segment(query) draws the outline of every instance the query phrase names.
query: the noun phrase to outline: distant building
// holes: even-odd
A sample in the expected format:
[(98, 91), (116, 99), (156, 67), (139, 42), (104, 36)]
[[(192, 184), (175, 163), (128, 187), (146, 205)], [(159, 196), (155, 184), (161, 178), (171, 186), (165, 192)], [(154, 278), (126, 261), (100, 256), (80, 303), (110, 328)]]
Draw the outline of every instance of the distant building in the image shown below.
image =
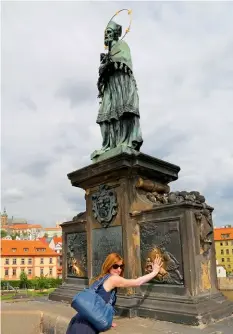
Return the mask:
[(3, 229), (7, 229), (8, 226), (11, 226), (17, 224), (27, 224), (27, 220), (19, 218), (14, 218), (12, 215), (12, 218), (8, 218), (8, 215), (6, 209), (5, 207), (3, 213), (0, 214), (1, 216), (1, 228)]
[(226, 277), (226, 271), (225, 267), (217, 264), (216, 266), (217, 276), (219, 278)]
[(43, 275), (49, 277), (58, 278), (57, 272), (58, 264), (57, 260), (59, 255), (45, 244), (40, 241), (26, 240), (1, 240), (1, 280), (18, 280), (22, 271), (26, 273), (29, 279)]
[(29, 224), (15, 224), (11, 226), (9, 226), (7, 227), (7, 231), (12, 235), (18, 234), (20, 237), (20, 239), (33, 240), (35, 240), (42, 236), (43, 232), (42, 232), (43, 230), (41, 225)]
[(55, 251), (59, 254), (63, 253), (62, 252), (62, 237), (53, 237), (50, 242), (49, 245), (49, 247)]
[(60, 223), (56, 223), (56, 227), (52, 227), (44, 228), (43, 230), (44, 234), (45, 234), (49, 237), (55, 237), (53, 236), (60, 237), (62, 236), (62, 229), (59, 224)]
[(1, 215), (1, 229), (5, 230), (8, 234), (9, 235), (18, 235), (20, 239), (29, 240), (35, 240), (42, 236), (42, 226), (37, 224), (28, 224), (28, 222), (24, 219), (16, 219), (12, 217), (10, 220), (8, 217), (8, 215), (5, 208), (4, 207), (4, 211)]
[(214, 228), (214, 238), (216, 253), (216, 258), (219, 266), (223, 266), (226, 270), (228, 274), (233, 272), (233, 227), (229, 226), (227, 226), (219, 228)]
[(27, 220), (25, 219), (20, 218), (16, 218), (13, 217), (9, 219), (8, 217), (7, 225), (10, 226), (24, 224), (28, 224)]
[(12, 240), (12, 237), (9, 235), (8, 235), (3, 238), (1, 239), (4, 240)]
[(3, 213), (1, 213), (1, 228), (5, 228), (3, 227), (6, 226), (8, 221), (8, 216), (6, 210), (6, 209), (5, 207)]
[(50, 248), (54, 250), (58, 255), (59, 253), (58, 259), (57, 276), (60, 278), (62, 278), (62, 237), (53, 237), (50, 242), (49, 245)]

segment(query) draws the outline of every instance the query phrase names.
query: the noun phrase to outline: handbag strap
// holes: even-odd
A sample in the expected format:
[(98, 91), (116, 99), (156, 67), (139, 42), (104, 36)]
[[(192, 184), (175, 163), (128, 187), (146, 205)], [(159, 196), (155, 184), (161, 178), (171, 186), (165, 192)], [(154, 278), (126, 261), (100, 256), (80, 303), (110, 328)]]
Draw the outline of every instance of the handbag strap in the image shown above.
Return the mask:
[(113, 304), (114, 298), (116, 293), (115, 289), (113, 289), (111, 294), (110, 299), (108, 303), (111, 305)]
[(110, 274), (106, 274), (105, 276), (101, 278), (97, 284), (93, 287), (93, 288), (96, 292), (99, 288), (104, 282), (106, 280), (112, 275)]
[[(95, 291), (96, 293), (99, 288), (105, 281), (106, 280), (112, 275), (110, 274), (108, 274), (106, 275), (99, 280), (98, 284), (97, 284), (93, 287), (92, 287)], [(114, 288), (111, 294), (110, 299), (108, 303), (108, 304), (112, 305), (114, 300), (115, 293), (116, 293), (115, 289)]]

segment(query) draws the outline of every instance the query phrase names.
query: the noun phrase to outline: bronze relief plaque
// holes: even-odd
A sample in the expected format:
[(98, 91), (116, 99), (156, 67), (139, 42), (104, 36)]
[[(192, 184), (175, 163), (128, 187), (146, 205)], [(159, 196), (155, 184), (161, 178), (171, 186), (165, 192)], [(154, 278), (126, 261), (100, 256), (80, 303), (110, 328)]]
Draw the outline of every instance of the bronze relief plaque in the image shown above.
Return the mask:
[(123, 251), (122, 250), (122, 227), (120, 226), (113, 226), (113, 227), (97, 229), (93, 229), (92, 232), (92, 245), (93, 249), (92, 268), (92, 276), (95, 277), (100, 274), (101, 268), (104, 261), (107, 256), (111, 253), (117, 253), (122, 256)]
[(169, 221), (167, 222), (148, 222), (143, 223), (140, 227), (140, 245), (141, 253), (142, 273), (146, 274), (152, 271), (152, 264), (154, 259), (157, 254), (161, 256), (163, 260), (163, 271), (161, 275), (159, 274), (153, 281), (156, 283), (164, 284), (183, 285), (183, 268), (180, 236), (179, 225), (179, 221)]
[(67, 236), (67, 276), (72, 277), (86, 278), (88, 277), (87, 268), (87, 233), (85, 232), (76, 232), (74, 233), (67, 233), (66, 238)]

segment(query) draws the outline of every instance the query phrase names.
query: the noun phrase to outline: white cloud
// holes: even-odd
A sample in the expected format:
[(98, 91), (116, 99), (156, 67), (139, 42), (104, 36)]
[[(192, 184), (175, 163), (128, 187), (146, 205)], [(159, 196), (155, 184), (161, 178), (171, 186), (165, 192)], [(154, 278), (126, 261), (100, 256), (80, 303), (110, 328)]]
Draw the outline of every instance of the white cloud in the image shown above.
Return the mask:
[(22, 200), (24, 196), (23, 192), (19, 189), (15, 188), (9, 188), (4, 191), (5, 200), (9, 201), (10, 202), (14, 202)]
[(219, 225), (232, 220), (230, 205), (232, 198), (231, 191), (225, 192), (226, 186), (233, 186), (233, 112), (233, 64), (232, 60), (233, 38), (232, 3), (144, 2), (125, 3), (95, 2), (90, 3), (76, 2), (4, 2), (2, 8), (2, 201), (10, 215), (19, 216), (47, 226), (72, 216), (85, 209), (84, 192), (71, 186), (66, 174), (90, 163), (90, 154), (102, 144), (99, 128), (95, 123), (98, 107), (96, 85), (99, 61), (99, 53), (103, 51), (103, 31), (107, 22), (115, 11), (122, 7), (131, 7), (133, 11), (133, 20), (131, 32), (127, 37), (132, 53), (135, 76), (139, 87), (141, 120), (144, 142), (142, 151), (179, 165), (181, 169), (179, 180), (171, 185), (174, 189), (199, 190), (205, 194), (210, 205), (215, 206), (215, 223)]

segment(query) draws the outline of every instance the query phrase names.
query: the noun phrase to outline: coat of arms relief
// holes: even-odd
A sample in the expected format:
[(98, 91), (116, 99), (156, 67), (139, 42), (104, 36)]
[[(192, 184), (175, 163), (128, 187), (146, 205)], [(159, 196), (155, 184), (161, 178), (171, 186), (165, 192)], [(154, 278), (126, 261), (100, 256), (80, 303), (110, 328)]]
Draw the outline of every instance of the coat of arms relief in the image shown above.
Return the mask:
[(101, 185), (100, 184), (99, 189), (96, 193), (92, 195), (92, 209), (95, 219), (105, 228), (109, 227), (110, 224), (113, 218), (117, 213), (118, 204), (117, 203), (117, 197), (116, 193), (113, 189), (106, 185)]

